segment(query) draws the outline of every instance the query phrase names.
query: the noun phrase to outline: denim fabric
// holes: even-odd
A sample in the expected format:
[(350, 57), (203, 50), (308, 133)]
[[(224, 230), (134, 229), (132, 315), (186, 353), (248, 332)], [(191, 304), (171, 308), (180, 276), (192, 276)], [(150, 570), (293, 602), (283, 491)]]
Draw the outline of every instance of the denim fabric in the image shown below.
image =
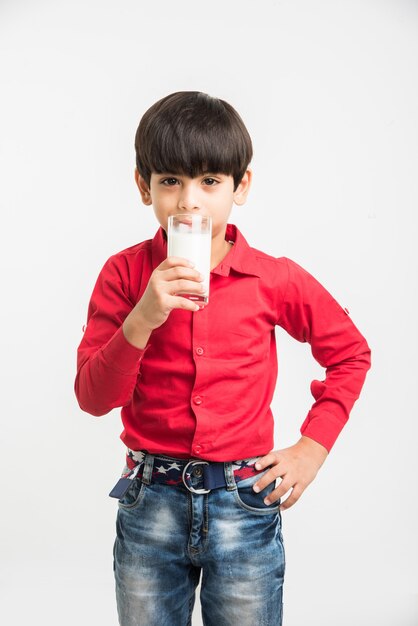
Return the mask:
[[(280, 514), (277, 503), (267, 507), (262, 500), (274, 487), (274, 483), (257, 495), (251, 487), (262, 474), (235, 483), (231, 464), (225, 463), (228, 486), (203, 494), (190, 493), (184, 485), (176, 486), (155, 483), (147, 484), (146, 477), (134, 480), (131, 489), (119, 500), (116, 524), (117, 535), (114, 546), (114, 568), (118, 614), (120, 626), (190, 626), (195, 597), (195, 591), (202, 573), (200, 600), (204, 626), (282, 626), (282, 595), (285, 561)], [(202, 477), (192, 477), (193, 486), (198, 489), (202, 487)]]

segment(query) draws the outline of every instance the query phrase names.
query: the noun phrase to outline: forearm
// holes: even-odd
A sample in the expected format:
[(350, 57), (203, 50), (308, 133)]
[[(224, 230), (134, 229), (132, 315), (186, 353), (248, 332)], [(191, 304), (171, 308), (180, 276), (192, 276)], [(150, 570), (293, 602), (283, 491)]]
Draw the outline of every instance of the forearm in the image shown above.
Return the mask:
[(138, 378), (142, 358), (145, 351), (129, 343), (125, 337), (122, 326), (106, 344), (84, 358), (82, 349), (79, 357), (80, 361), (75, 382), (75, 393), (81, 409), (93, 415), (98, 416), (104, 415), (114, 408), (124, 406), (131, 400)]
[(152, 333), (152, 329), (147, 326), (140, 313), (139, 313), (134, 309), (126, 318), (122, 326), (125, 339), (136, 348), (144, 350)]
[(359, 396), (371, 363), (370, 350), (366, 345), (364, 351), (349, 359), (327, 368), (325, 380), (321, 381), (314, 380), (311, 385), (311, 391), (315, 401), (301, 427), (301, 434), (314, 440), (330, 451), (340, 433), (347, 421), (354, 404)]

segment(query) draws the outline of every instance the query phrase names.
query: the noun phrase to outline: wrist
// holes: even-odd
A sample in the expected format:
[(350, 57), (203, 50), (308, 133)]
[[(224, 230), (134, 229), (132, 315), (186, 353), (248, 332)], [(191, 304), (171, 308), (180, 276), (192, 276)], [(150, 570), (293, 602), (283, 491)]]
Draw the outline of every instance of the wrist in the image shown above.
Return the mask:
[(144, 349), (146, 346), (153, 329), (148, 326), (139, 311), (132, 312), (127, 317), (123, 323), (122, 328), (125, 339), (134, 346), (140, 349)]
[(328, 455), (328, 450), (321, 444), (315, 440), (309, 437), (303, 435), (299, 441), (299, 444), (309, 451), (309, 454), (313, 457), (318, 461), (319, 465), (322, 465)]

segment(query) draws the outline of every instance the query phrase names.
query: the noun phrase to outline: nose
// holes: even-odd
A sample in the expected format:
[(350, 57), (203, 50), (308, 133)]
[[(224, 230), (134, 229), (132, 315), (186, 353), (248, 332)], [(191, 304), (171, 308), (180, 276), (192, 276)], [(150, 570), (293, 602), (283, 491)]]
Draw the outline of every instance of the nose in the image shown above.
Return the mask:
[(188, 211), (200, 210), (198, 192), (196, 188), (193, 184), (188, 183), (184, 183), (182, 186), (178, 204), (179, 209), (182, 209)]

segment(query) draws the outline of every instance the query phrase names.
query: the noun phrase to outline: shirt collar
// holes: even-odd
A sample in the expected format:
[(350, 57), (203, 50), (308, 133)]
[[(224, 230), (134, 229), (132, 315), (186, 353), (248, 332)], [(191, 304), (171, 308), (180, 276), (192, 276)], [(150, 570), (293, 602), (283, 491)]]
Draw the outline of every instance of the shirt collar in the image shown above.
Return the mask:
[[(232, 224), (227, 224), (225, 237), (226, 241), (233, 242), (233, 246), (225, 257), (211, 272), (223, 276), (228, 276), (231, 269), (241, 274), (252, 275), (260, 277), (260, 270), (258, 266), (258, 261), (255, 252), (249, 245), (242, 234), (236, 226)], [(152, 266), (154, 270), (167, 256), (167, 243), (166, 234), (162, 227), (160, 227), (152, 240)]]

